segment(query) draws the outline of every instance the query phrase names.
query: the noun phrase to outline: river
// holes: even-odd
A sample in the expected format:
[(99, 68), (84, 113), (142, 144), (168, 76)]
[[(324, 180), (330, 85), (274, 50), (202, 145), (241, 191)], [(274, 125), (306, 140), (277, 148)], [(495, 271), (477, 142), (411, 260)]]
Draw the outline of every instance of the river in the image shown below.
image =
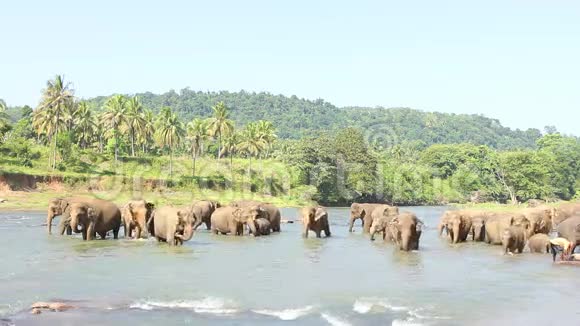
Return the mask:
[[(0, 325), (92, 325), (115, 324), (142, 325), (443, 325), (538, 325), (555, 323), (580, 324), (580, 271), (578, 267), (552, 264), (550, 255), (525, 254), (513, 256), (502, 256), (500, 247), (470, 242), (453, 246), (436, 235), (435, 226), (445, 207), (410, 207), (404, 209), (415, 212), (426, 224), (418, 252), (404, 253), (379, 241), (371, 242), (358, 224), (354, 233), (347, 232), (348, 208), (329, 208), (332, 237), (301, 239), (301, 223), (282, 225), (282, 232), (268, 237), (237, 237), (213, 235), (201, 229), (183, 247), (170, 247), (152, 240), (101, 240), (84, 242), (78, 237), (47, 235), (44, 225), (45, 212), (0, 212)], [(76, 309), (58, 313), (28, 314), (28, 307), (35, 301), (65, 300), (75, 305)], [(297, 218), (297, 209), (282, 209), (282, 217)]]

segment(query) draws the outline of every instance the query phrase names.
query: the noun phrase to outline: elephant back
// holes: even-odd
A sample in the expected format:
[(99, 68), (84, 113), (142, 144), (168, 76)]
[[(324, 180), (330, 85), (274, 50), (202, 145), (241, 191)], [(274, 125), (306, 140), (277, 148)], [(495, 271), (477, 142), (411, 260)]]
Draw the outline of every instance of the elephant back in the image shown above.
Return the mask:
[(565, 238), (569, 241), (574, 245), (580, 244), (580, 216), (575, 216), (570, 218), (569, 218), (564, 221), (558, 225), (557, 230), (558, 236)]

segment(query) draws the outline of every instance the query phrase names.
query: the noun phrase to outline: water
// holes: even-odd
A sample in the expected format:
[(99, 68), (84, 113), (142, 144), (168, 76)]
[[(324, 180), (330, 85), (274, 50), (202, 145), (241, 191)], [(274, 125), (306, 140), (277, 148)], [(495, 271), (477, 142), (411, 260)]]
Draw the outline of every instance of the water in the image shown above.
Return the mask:
[[(407, 208), (425, 220), (427, 228), (423, 233), (420, 252), (403, 253), (379, 241), (373, 243), (363, 236), (359, 224), (352, 235), (347, 232), (348, 209), (330, 209), (332, 239), (300, 238), (301, 224), (284, 224), (282, 233), (260, 238), (215, 236), (204, 230), (197, 232), (192, 240), (175, 248), (149, 240), (111, 240), (84, 242), (77, 237), (48, 236), (43, 225), (45, 213), (4, 212), (0, 214), (0, 324), (33, 325), (101, 325), (105, 324), (166, 325), (184, 324), (201, 325), (410, 325), (532, 325), (566, 321), (569, 325), (580, 323), (580, 269), (573, 266), (552, 265), (550, 255), (501, 256), (501, 248), (477, 243), (451, 245), (438, 237), (434, 227), (444, 208), (440, 207)], [(67, 300), (79, 308), (65, 312), (29, 315), (28, 308), (34, 301)], [(282, 209), (283, 217), (296, 218), (297, 209)]]

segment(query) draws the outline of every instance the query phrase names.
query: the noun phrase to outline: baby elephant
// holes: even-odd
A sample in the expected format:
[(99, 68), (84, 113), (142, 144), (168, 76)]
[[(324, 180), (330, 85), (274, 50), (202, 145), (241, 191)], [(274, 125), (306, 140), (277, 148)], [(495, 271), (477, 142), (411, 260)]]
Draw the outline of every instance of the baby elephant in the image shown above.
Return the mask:
[(265, 235), (269, 235), (271, 230), (271, 225), (270, 221), (264, 218), (258, 218), (254, 220), (254, 221), (256, 229), (256, 236)]
[(516, 252), (516, 251), (521, 254), (523, 251), (526, 241), (525, 231), (523, 227), (519, 226), (512, 226), (505, 229), (502, 234), (502, 242), (503, 250), (504, 254), (512, 254)]
[(531, 253), (550, 253), (550, 239), (548, 235), (542, 233), (538, 233), (529, 238), (528, 242), (528, 246), (530, 250)]
[(316, 234), (317, 238), (321, 238), (321, 232), (324, 231), (326, 238), (331, 236), (328, 219), (328, 214), (325, 208), (319, 206), (317, 207), (304, 207), (301, 211), (302, 220), (304, 229), (303, 230), (303, 237), (306, 238), (308, 237), (309, 230), (314, 231)]

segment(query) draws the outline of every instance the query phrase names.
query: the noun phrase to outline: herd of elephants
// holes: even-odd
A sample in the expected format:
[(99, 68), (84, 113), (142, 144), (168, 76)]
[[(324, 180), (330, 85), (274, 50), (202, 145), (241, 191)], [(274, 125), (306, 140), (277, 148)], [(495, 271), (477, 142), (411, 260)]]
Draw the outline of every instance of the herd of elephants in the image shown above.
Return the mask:
[[(153, 204), (144, 200), (133, 200), (121, 207), (109, 201), (92, 198), (71, 197), (67, 198), (55, 198), (49, 201), (47, 221), (48, 231), (50, 235), (53, 217), (60, 216), (59, 234), (81, 233), (84, 240), (95, 240), (97, 233), (103, 240), (111, 230), (116, 240), (122, 224), (126, 238), (144, 238), (150, 235), (171, 245), (179, 245), (191, 239), (196, 229), (203, 224), (214, 234), (244, 235), (246, 229), (254, 236), (261, 236), (280, 231), (282, 223), (291, 221), (282, 220), (280, 211), (275, 205), (251, 200), (241, 200), (225, 205), (209, 200), (194, 201), (191, 205), (180, 207), (169, 205), (158, 208)], [(567, 203), (554, 207), (531, 201), (527, 207), (511, 211), (495, 211), (470, 209), (445, 211), (437, 227), (440, 237), (445, 232), (453, 244), (469, 240), (485, 242), (492, 245), (502, 245), (505, 254), (522, 253), (526, 243), (531, 253), (552, 253), (554, 260), (559, 251), (563, 260), (580, 259), (573, 251), (580, 242), (580, 203)], [(353, 203), (350, 208), (349, 232), (353, 231), (354, 222), (360, 218), (365, 233), (374, 241), (376, 234), (381, 234), (384, 241), (393, 243), (402, 251), (418, 250), (423, 223), (415, 214), (399, 210), (397, 206), (369, 203)], [(304, 238), (312, 231), (320, 238), (323, 231), (326, 237), (331, 236), (328, 212), (323, 206), (308, 206), (300, 210)], [(554, 232), (558, 235), (550, 237)]]

